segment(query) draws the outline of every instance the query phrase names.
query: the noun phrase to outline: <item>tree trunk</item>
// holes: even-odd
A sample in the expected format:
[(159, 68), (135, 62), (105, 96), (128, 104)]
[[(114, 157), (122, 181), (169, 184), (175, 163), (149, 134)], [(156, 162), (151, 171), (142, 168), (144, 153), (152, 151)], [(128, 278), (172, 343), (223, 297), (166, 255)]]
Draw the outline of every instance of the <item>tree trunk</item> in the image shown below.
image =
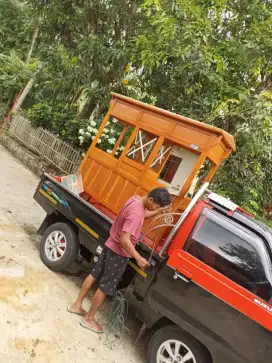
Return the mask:
[(86, 104), (83, 108), (79, 115), (79, 118), (82, 119), (86, 119), (90, 117), (97, 105), (98, 101), (95, 96), (92, 96), (88, 101)]
[(35, 46), (38, 35), (40, 25), (42, 18), (42, 17), (40, 14), (37, 19), (37, 20), (33, 33), (30, 46), (29, 49), (26, 59), (26, 64), (30, 63), (29, 62)]
[(31, 78), (23, 91), (19, 97), (16, 101), (12, 109), (12, 113), (15, 113), (21, 106), (26, 97), (30, 91), (34, 83), (34, 80), (35, 79)]
[(81, 96), (84, 89), (84, 87), (81, 87), (72, 98), (71, 102), (72, 106), (74, 104), (78, 101)]

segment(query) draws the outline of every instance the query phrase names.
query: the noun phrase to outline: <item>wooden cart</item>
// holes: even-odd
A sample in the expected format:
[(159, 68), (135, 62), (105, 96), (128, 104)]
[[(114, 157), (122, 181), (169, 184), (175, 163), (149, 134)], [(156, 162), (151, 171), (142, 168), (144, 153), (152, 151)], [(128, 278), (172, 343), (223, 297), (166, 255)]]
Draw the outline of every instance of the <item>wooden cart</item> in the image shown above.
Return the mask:
[[(173, 196), (173, 211), (183, 212), (190, 201), (196, 185), (211, 180), (220, 164), (235, 150), (235, 143), (232, 136), (219, 128), (175, 114), (121, 95), (113, 93), (109, 110), (81, 165), (81, 171), (85, 193), (85, 199), (113, 219), (124, 204), (131, 196), (137, 194), (143, 196), (156, 187), (167, 187)], [(119, 136), (115, 144), (111, 145), (100, 141), (110, 139), (110, 128), (112, 124), (119, 129)]]

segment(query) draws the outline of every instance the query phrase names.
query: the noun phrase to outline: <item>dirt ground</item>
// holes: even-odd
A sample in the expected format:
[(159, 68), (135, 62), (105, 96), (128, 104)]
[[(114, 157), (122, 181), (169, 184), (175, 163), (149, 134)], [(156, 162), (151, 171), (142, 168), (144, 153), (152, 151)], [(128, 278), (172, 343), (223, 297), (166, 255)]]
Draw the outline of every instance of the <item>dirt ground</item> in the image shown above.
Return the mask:
[[(0, 362), (71, 363), (97, 362), (120, 363), (144, 363), (146, 359), (140, 343), (137, 348), (131, 344), (139, 327), (136, 321), (129, 319), (128, 324), (131, 331), (131, 336), (126, 338), (117, 349), (111, 350), (105, 345), (106, 339), (106, 334), (99, 336), (80, 327), (79, 322), (81, 318), (67, 313), (66, 308), (77, 296), (83, 277), (75, 277), (54, 273), (44, 266), (40, 260), (38, 247), (40, 238), (36, 235), (36, 231), (44, 216), (44, 212), (34, 201), (32, 197), (38, 182), (35, 176), (0, 146), (0, 295)], [(107, 314), (110, 304), (108, 300), (98, 316), (102, 323), (107, 321)], [(89, 307), (90, 301), (86, 301), (85, 309)]]

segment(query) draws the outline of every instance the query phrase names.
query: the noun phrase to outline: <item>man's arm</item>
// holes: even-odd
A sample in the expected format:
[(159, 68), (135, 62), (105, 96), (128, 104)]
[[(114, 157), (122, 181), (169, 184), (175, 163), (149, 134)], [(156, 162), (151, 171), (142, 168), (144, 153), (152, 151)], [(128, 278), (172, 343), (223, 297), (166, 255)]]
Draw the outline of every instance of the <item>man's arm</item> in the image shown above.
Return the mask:
[(120, 244), (123, 249), (131, 256), (135, 259), (138, 265), (141, 269), (144, 269), (149, 266), (149, 265), (148, 261), (141, 256), (136, 250), (131, 240), (130, 234), (126, 232), (122, 232), (120, 238)]
[(151, 211), (145, 210), (145, 220), (147, 219), (151, 219), (151, 218), (156, 216), (162, 213), (160, 209), (159, 210), (153, 211)]
[(167, 213), (171, 211), (171, 206), (166, 206), (168, 207), (163, 207), (155, 211), (151, 211), (145, 210), (145, 219), (149, 219), (160, 214)]

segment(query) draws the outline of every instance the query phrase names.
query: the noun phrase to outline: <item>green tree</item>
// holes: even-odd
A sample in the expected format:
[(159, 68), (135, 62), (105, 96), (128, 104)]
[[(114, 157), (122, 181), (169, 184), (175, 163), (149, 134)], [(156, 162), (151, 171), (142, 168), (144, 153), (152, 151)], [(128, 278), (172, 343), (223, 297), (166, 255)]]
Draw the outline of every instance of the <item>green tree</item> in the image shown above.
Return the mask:
[(32, 16), (32, 12), (28, 5), (24, 1), (14, 0), (0, 0), (0, 53), (9, 54), (11, 50), (15, 51), (20, 57), (24, 58), (27, 52), (29, 45), (29, 39), (31, 32), (33, 24)]
[(12, 101), (21, 88), (24, 87), (29, 79), (34, 66), (36, 66), (32, 64), (27, 66), (17, 55), (15, 52), (10, 52), (10, 54), (0, 54), (0, 103), (6, 104), (7, 106), (11, 106)]
[[(31, 0), (24, 2), (12, 0), (0, 0), (0, 7), (6, 10), (0, 14), (0, 52), (8, 57), (12, 48), (15, 52), (21, 69), (37, 27), (34, 23), (42, 9), (43, 13), (32, 57), (34, 65), (38, 60), (46, 62), (25, 104), (29, 107), (34, 104), (46, 103), (55, 110), (62, 104), (78, 105), (79, 116), (83, 119), (89, 118), (94, 110), (98, 111), (98, 123), (107, 108), (111, 90), (115, 91), (222, 128), (234, 135), (237, 141), (238, 151), (225, 164), (217, 174), (212, 188), (230, 197), (254, 213), (261, 214), (264, 206), (271, 204), (271, 163), (272, 145), (271, 140), (272, 44), (272, 5), (270, 0), (237, 1), (223, 0), (94, 0), (41, 1)], [(10, 86), (6, 90), (8, 100), (23, 82), (20, 75), (12, 80), (11, 72), (4, 65), (0, 70), (0, 87), (7, 81)], [(54, 127), (63, 137), (67, 137), (65, 122), (58, 129), (56, 120)], [(84, 128), (84, 141), (93, 136), (86, 134), (86, 127), (79, 122), (78, 129)], [(76, 134), (77, 118), (71, 116), (72, 130)]]
[(145, 15), (145, 25), (136, 42), (136, 51), (134, 55), (134, 63), (138, 68), (142, 65), (140, 77), (136, 75), (135, 84), (148, 95), (152, 95), (154, 103), (166, 109), (221, 127), (235, 136), (238, 147), (237, 153), (231, 157), (217, 175), (213, 188), (232, 198), (254, 213), (262, 212), (264, 205), (272, 204), (271, 189), (271, 156), (272, 152), (271, 125), (271, 103), (272, 79), (271, 67), (272, 41), (271, 33), (272, 25), (272, 14), (270, 1), (239, 2), (221, 1), (196, 1), (178, 0), (174, 2), (147, 0), (140, 9)]
[(40, 30), (40, 36), (44, 43), (39, 45), (39, 50), (43, 57), (49, 53), (54, 60), (53, 52), (63, 52), (72, 63), (72, 71), (69, 77), (65, 79), (70, 88), (69, 97), (73, 101), (84, 94), (86, 102), (81, 112), (81, 117), (89, 117), (98, 103), (103, 105), (111, 90), (122, 91), (122, 83), (125, 67), (129, 59), (132, 45), (131, 41), (135, 33), (137, 26), (136, 17), (137, 1), (119, 0), (105, 1), (99, 0), (87, 1), (65, 1), (57, 0), (47, 4), (44, 9), (44, 15)]
[(243, 100), (229, 100), (221, 104), (217, 110), (214, 116), (213, 122), (218, 125), (228, 123), (234, 125), (233, 133), (237, 141), (237, 152), (228, 159), (216, 176), (214, 186), (219, 192), (229, 196), (246, 209), (253, 213), (262, 213), (265, 206), (271, 205), (272, 185), (271, 171), (272, 159), (272, 129), (271, 125), (272, 113), (272, 93), (268, 91), (264, 91), (259, 95), (253, 95)]

